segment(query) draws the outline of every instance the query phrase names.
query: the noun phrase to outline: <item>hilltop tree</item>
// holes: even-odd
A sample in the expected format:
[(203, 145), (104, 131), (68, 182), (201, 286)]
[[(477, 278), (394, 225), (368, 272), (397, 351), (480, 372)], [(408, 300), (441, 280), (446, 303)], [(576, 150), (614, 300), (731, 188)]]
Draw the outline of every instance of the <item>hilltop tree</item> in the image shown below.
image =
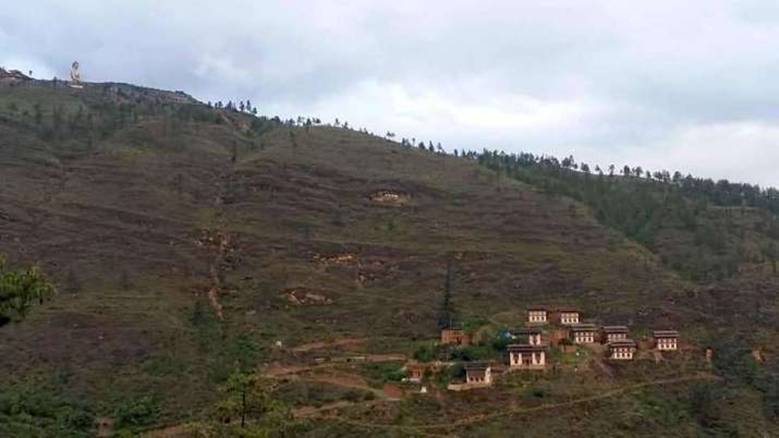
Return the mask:
[(282, 427), (291, 419), (289, 409), (281, 402), (272, 398), (273, 387), (270, 381), (261, 378), (256, 375), (236, 369), (228, 378), (226, 382), (219, 390), (225, 397), (216, 405), (216, 414), (220, 422), (229, 425), (235, 417), (240, 418), (240, 428), (246, 428), (248, 420), (252, 420), (252, 429), (260, 427), (275, 430)]
[(776, 275), (777, 273), (777, 258), (779, 257), (779, 253), (778, 255), (776, 246), (774, 242), (770, 242), (766, 248), (765, 253), (766, 256), (771, 263), (772, 267), (773, 274)]
[(40, 304), (54, 294), (55, 288), (37, 268), (33, 267), (23, 270), (11, 270), (6, 267), (4, 258), (0, 258), (0, 327), (11, 320), (22, 320), (27, 314), (34, 303)]
[(69, 269), (67, 275), (65, 282), (65, 287), (64, 291), (67, 293), (74, 294), (81, 292), (81, 283), (73, 269)]
[(446, 275), (445, 279), (443, 300), (438, 324), (441, 329), (449, 326), (454, 317), (453, 305), (451, 300), (454, 287), (454, 281), (455, 271), (452, 259), (451, 258), (447, 260)]

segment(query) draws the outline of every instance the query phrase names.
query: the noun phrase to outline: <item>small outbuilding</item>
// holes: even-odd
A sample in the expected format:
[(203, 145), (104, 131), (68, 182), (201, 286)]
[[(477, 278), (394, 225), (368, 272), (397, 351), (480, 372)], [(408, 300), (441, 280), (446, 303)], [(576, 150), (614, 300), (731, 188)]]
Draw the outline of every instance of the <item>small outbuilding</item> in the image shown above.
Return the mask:
[(451, 327), (449, 328), (445, 328), (441, 330), (441, 343), (449, 345), (470, 345), (470, 338), (465, 332), (462, 328)]
[(481, 385), (488, 386), (492, 384), (491, 368), (489, 364), (485, 362), (473, 362), (467, 363), (464, 366), (466, 374), (466, 383), (470, 385)]
[(417, 383), (421, 382), (425, 372), (426, 368), (423, 364), (417, 363), (410, 363), (406, 365), (406, 373), (408, 381)]

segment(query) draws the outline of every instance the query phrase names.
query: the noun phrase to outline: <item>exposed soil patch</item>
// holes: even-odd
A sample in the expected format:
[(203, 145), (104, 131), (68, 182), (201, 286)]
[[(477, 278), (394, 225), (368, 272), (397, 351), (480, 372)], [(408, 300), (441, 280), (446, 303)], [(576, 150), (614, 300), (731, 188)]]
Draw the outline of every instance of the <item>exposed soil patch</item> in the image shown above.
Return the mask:
[(293, 288), (289, 289), (285, 289), (282, 294), (289, 302), (295, 305), (328, 305), (333, 303), (333, 300), (325, 295), (322, 291), (314, 289), (304, 288)]
[(404, 192), (389, 190), (380, 190), (369, 195), (369, 198), (372, 202), (384, 205), (401, 206), (405, 205), (411, 201), (411, 196)]
[(296, 352), (304, 352), (321, 349), (328, 348), (347, 346), (353, 346), (361, 344), (365, 342), (365, 339), (357, 338), (343, 338), (330, 342), (316, 342), (305, 344), (292, 348), (291, 351)]
[(358, 263), (357, 256), (351, 253), (342, 253), (329, 256), (324, 256), (318, 254), (314, 256), (314, 260), (319, 263), (326, 265), (347, 265), (351, 264)]

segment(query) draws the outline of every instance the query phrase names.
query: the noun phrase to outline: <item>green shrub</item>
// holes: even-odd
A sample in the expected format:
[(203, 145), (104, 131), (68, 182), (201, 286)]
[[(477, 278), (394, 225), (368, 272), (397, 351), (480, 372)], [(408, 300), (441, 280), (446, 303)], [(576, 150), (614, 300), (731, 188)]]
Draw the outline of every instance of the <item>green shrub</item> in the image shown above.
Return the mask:
[(119, 406), (114, 413), (117, 427), (124, 428), (132, 428), (149, 425), (156, 421), (159, 415), (160, 411), (158, 404), (153, 398), (146, 396), (144, 397), (128, 400)]
[(429, 345), (420, 345), (417, 349), (413, 354), (414, 359), (420, 362), (429, 362), (433, 361), (435, 356), (433, 347)]
[(375, 363), (365, 364), (364, 368), (371, 380), (382, 382), (382, 383), (390, 381), (400, 381), (407, 375), (403, 369), (401, 364), (397, 362), (384, 362), (382, 363)]

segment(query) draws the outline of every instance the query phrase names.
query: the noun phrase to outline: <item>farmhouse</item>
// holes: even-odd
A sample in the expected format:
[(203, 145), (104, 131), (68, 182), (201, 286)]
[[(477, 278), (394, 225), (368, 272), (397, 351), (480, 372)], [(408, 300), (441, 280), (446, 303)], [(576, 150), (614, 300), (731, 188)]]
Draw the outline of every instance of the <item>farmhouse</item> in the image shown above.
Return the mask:
[(544, 369), (546, 364), (546, 356), (545, 347), (538, 345), (512, 344), (507, 346), (509, 357), (509, 366), (513, 369)]
[(487, 386), (492, 384), (491, 368), (488, 363), (480, 362), (474, 362), (465, 364), (466, 378), (466, 383), (472, 385), (482, 385)]
[(570, 339), (576, 344), (585, 344), (594, 343), (597, 335), (597, 328), (592, 324), (578, 324), (571, 326), (569, 331)]
[(579, 324), (580, 320), (580, 311), (573, 309), (560, 309), (558, 311), (560, 324), (565, 325), (572, 325)]
[(470, 339), (463, 329), (459, 328), (445, 328), (441, 330), (441, 344), (462, 345), (467, 345), (470, 343)]
[(655, 330), (653, 334), (656, 349), (662, 351), (674, 351), (678, 349), (678, 339), (679, 335), (678, 331), (672, 330)]
[(535, 324), (544, 324), (548, 322), (548, 309), (541, 307), (529, 307), (528, 310), (528, 323)]
[(615, 341), (628, 340), (629, 330), (627, 326), (616, 325), (618, 326), (606, 326), (602, 327), (602, 334), (601, 341), (604, 343), (610, 343)]
[(609, 358), (615, 360), (632, 360), (636, 349), (636, 344), (634, 341), (627, 339), (623, 340), (620, 340), (609, 342), (608, 346), (609, 352)]
[(512, 338), (518, 340), (523, 344), (536, 345), (541, 345), (541, 341), (542, 329), (534, 327), (529, 328), (523, 328), (512, 330), (509, 332)]

